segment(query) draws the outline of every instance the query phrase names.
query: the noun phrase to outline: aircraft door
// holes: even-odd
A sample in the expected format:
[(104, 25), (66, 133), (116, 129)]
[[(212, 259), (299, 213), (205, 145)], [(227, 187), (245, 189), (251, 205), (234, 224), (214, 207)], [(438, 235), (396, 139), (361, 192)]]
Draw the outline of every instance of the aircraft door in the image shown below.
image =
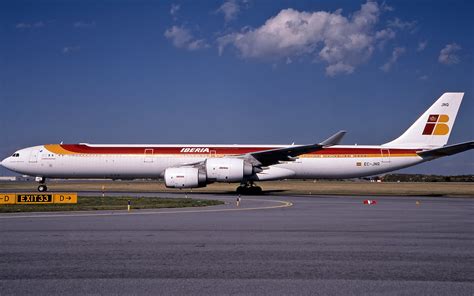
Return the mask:
[(144, 162), (147, 163), (153, 163), (154, 161), (153, 155), (154, 153), (154, 149), (145, 149), (144, 154)]
[(383, 148), (381, 150), (381, 158), (382, 164), (386, 164), (390, 163), (390, 153), (389, 149)]
[(216, 156), (216, 150), (210, 150), (209, 157), (210, 158), (215, 158)]
[(39, 151), (38, 149), (35, 149), (30, 152), (29, 161), (31, 163), (37, 163), (38, 159)]

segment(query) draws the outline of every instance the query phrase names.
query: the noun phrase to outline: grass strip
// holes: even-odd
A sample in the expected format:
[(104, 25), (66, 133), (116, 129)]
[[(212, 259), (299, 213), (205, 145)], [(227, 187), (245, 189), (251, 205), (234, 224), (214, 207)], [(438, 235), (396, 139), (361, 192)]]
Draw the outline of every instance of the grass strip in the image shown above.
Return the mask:
[(201, 207), (225, 204), (221, 201), (201, 199), (183, 198), (140, 197), (114, 196), (107, 196), (103, 197), (99, 196), (78, 196), (78, 204), (53, 204), (7, 205), (0, 205), (0, 213), (27, 212), (39, 212), (62, 211), (81, 211), (104, 210), (126, 210), (129, 199), (131, 202), (131, 209), (149, 209), (170, 208)]

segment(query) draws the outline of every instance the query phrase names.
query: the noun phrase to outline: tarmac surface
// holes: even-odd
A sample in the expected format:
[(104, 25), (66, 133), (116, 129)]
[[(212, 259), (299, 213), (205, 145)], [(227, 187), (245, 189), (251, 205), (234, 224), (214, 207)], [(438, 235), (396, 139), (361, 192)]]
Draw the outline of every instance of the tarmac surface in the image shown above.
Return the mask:
[[(375, 205), (363, 205), (364, 197), (336, 196), (262, 196), (243, 197), (241, 207), (236, 207), (234, 195), (199, 195), (195, 197), (225, 200), (227, 205), (203, 208), (124, 211), (0, 214), (0, 295), (29, 294), (40, 295), (89, 294), (250, 295), (474, 295), (474, 204), (472, 198), (380, 197)], [(171, 194), (147, 194), (167, 196)]]

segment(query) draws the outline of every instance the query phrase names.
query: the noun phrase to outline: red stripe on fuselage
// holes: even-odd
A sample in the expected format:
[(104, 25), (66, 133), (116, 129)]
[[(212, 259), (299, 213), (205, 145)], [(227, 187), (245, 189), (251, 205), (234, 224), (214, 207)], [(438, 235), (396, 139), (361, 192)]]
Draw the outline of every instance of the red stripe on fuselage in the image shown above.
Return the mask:
[[(190, 146), (160, 147), (94, 147), (78, 144), (66, 144), (60, 146), (64, 149), (79, 154), (144, 154), (146, 149), (147, 150), (153, 149), (153, 154), (180, 154), (184, 155), (195, 154), (202, 154), (206, 155), (212, 153), (228, 155), (237, 155), (261, 151), (276, 149), (275, 147), (209, 147), (209, 152), (181, 152), (182, 149)], [(323, 155), (330, 154), (380, 154), (380, 148), (355, 148), (326, 148), (307, 154), (319, 154)], [(398, 154), (414, 154), (418, 150), (412, 149), (390, 149), (390, 154), (394, 156)]]

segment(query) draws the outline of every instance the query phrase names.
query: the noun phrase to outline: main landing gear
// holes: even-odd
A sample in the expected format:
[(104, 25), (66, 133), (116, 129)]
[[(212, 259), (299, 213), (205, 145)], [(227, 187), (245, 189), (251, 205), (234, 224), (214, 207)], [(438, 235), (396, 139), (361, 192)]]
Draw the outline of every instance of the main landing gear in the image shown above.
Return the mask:
[(247, 183), (243, 183), (236, 189), (236, 193), (242, 195), (258, 195), (262, 194), (262, 188), (258, 186), (256, 186), (253, 182), (249, 181), (245, 182)]
[(40, 192), (45, 192), (47, 191), (47, 187), (45, 183), (46, 181), (47, 180), (43, 177), (36, 177), (36, 179), (35, 180), (40, 183), (40, 184), (37, 189)]

